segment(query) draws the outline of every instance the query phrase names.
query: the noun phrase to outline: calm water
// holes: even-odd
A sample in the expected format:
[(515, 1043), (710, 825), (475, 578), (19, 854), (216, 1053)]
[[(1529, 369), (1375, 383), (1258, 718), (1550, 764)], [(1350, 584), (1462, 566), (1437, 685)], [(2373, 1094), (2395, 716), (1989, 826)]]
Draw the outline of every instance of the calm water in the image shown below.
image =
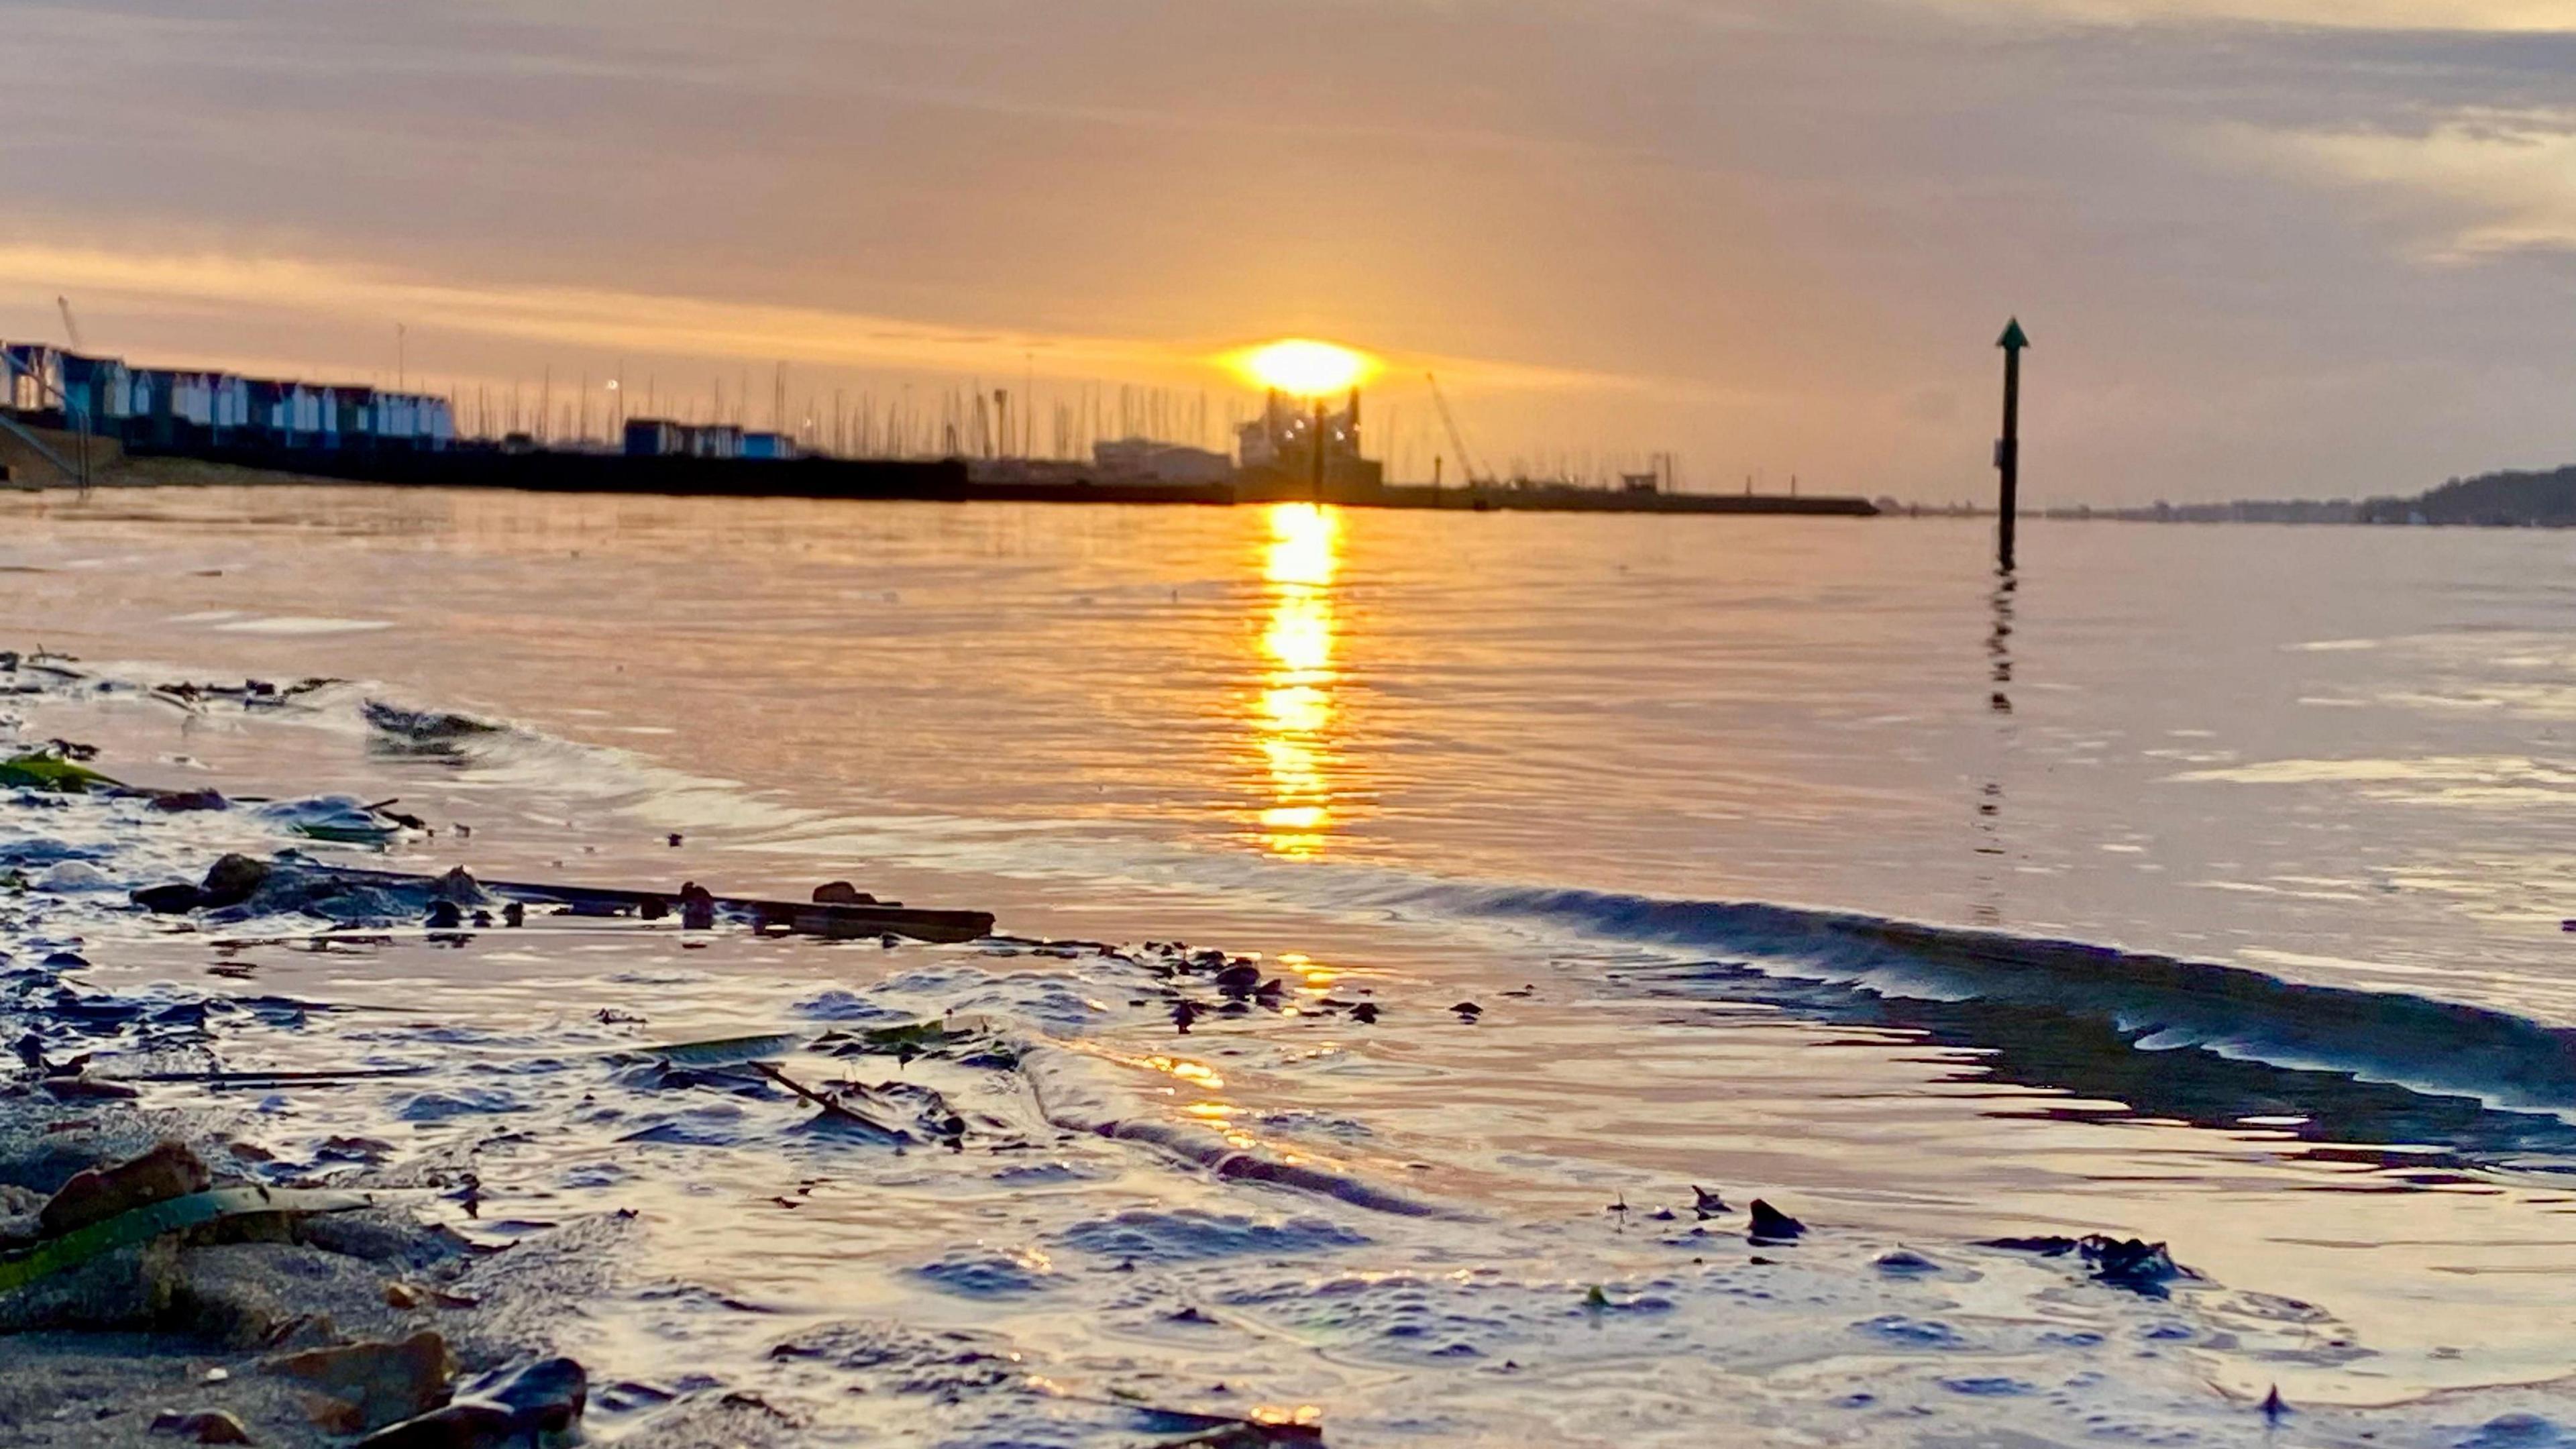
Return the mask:
[[(1655, 1437), (1600, 1420), (1686, 1358), (1771, 1407), (1722, 1421), (1866, 1438), (1831, 1376), (1976, 1355), (2023, 1395), (1926, 1378), (1927, 1410), (2042, 1432), (2129, 1320), (2015, 1339), (2001, 1325), (2119, 1312), (1964, 1245), (2008, 1231), (2142, 1231), (2204, 1274), (2175, 1380), (2357, 1403), (2566, 1374), (2576, 1067), (2567, 804), (2576, 793), (2576, 546), (2557, 534), (2034, 524), (2009, 588), (1986, 569), (1987, 530), (1967, 524), (557, 499), (332, 489), (0, 500), (0, 648), (44, 644), (141, 677), (344, 676), (378, 695), (508, 719), (521, 732), (453, 759), (370, 748), (350, 700), (293, 720), (191, 715), (130, 698), (62, 707), (58, 717), (161, 771), (244, 793), (346, 790), (475, 828), (405, 848), (418, 865), (793, 892), (837, 876), (907, 901), (991, 907), (1017, 936), (1219, 943), (1386, 1004), (1385, 1022), (1223, 1022), (1183, 1038), (1114, 962), (604, 940), (574, 952), (480, 949), (270, 964), (265, 981), (326, 999), (438, 1009), (512, 1050), (601, 1008), (643, 1014), (664, 1041), (830, 1015), (833, 990), (917, 1010), (972, 1000), (1052, 1038), (1153, 1110), (1503, 1223), (1465, 1236), (1393, 1235), (1276, 1189), (1221, 1185), (1109, 1144), (1071, 1148), (1052, 1187), (968, 1192), (870, 1168), (877, 1190), (932, 1196), (973, 1230), (890, 1226), (868, 1196), (741, 1221), (809, 1151), (737, 1124), (611, 1185), (564, 1173), (624, 1156), (570, 1117), (515, 1152), (529, 1201), (641, 1199), (718, 1289), (815, 1321), (864, 1307), (991, 1327), (1088, 1365), (1124, 1354), (1180, 1378), (1254, 1350), (1195, 1339), (1082, 1270), (1082, 1225), (1107, 1212), (1245, 1214), (1344, 1230), (1300, 1292), (1500, 1259), (1567, 1283), (1621, 1273), (1670, 1298), (1671, 1252), (1604, 1206), (1688, 1202), (1693, 1180), (1769, 1197), (1851, 1236), (1802, 1259), (1850, 1268), (1807, 1285), (1824, 1347), (1771, 1361), (1689, 1300), (1619, 1353), (1500, 1299), (1459, 1309), (1461, 1359), (1387, 1351), (1377, 1318), (1289, 1313), (1244, 1264), (1171, 1270), (1226, 1326), (1332, 1366), (1294, 1384), (1364, 1440), (1490, 1439), (1546, 1401), (1563, 1436)], [(1954, 1258), (1941, 1341), (1876, 1331), (1870, 1256), (1897, 1242)], [(753, 1362), (774, 1324), (634, 1311), (595, 1330), (632, 1357)], [(189, 971), (201, 944), (134, 941), (131, 979)], [(1517, 1388), (1489, 1373), (1514, 1344), (1550, 1378)], [(460, 1151), (464, 1127), (431, 1113), (421, 1151)], [(313, 1117), (362, 1121), (400, 1104), (356, 1097)], [(1688, 1441), (1706, 1406), (1655, 1421)], [(1454, 1418), (1407, 1418), (1428, 1388)]]

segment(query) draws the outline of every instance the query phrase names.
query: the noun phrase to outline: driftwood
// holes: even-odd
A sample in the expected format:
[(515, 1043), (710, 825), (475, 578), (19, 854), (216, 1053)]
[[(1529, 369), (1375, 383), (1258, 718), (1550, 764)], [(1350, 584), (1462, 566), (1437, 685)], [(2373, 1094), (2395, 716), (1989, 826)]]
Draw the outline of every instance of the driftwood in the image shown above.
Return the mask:
[[(804, 934), (850, 939), (889, 935), (934, 943), (955, 943), (978, 939), (991, 933), (995, 918), (988, 912), (910, 908), (891, 902), (795, 902), (703, 895), (714, 911), (747, 919), (757, 928), (783, 928)], [(648, 920), (678, 911), (686, 919), (687, 890), (662, 892), (542, 883), (479, 880), (474, 882), (492, 895), (530, 905), (563, 905), (579, 913), (604, 914), (633, 912)], [(436, 890), (440, 877), (330, 866), (329, 873), (362, 884), (399, 889)]]

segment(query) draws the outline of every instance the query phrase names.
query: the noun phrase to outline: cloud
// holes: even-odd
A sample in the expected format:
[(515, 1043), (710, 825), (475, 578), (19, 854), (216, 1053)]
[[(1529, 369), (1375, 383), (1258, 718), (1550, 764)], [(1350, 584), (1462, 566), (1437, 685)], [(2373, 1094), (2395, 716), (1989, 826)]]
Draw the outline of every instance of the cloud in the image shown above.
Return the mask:
[[(568, 286), (459, 284), (325, 260), (211, 253), (145, 254), (22, 243), (0, 245), (0, 290), (57, 291), (167, 311), (291, 313), (337, 318), (363, 315), (433, 327), (444, 332), (591, 349), (604, 354), (794, 363), (851, 369), (942, 374), (1009, 373), (1027, 368), (1052, 378), (1106, 375), (1156, 378), (1226, 371), (1217, 342), (965, 328), (838, 310)], [(1388, 361), (1414, 371), (1429, 369), (1481, 390), (1638, 391), (1658, 387), (1654, 380), (1484, 359), (1398, 354)], [(238, 357), (208, 360), (241, 366)]]
[(2236, 136), (2237, 143), (2274, 156), (2310, 178), (2370, 194), (2398, 213), (2398, 221), (2415, 232), (2409, 252), (2422, 261), (2461, 265), (2534, 252), (2576, 252), (2576, 113), (2455, 118), (2418, 133), (2358, 132)]
[(736, 0), (718, 27), (690, 0), (432, 0), (412, 24), (307, 0), (0, 0), (17, 63), (0, 159), (0, 329), (56, 334), (51, 297), (69, 291), (93, 342), (131, 357), (391, 379), (394, 322), (408, 323), (410, 374), (476, 382), (646, 373), (668, 397), (737, 392), (777, 360), (824, 394), (1019, 377), (1033, 356), (1040, 393), (1207, 388), (1217, 412), (1249, 399), (1204, 359), (1268, 335), (1324, 335), (1388, 354), (1378, 434), (1426, 468), (1448, 443), (1420, 376), (1432, 370), (1482, 455), (1676, 450), (1712, 479), (1759, 471), (1874, 493), (1953, 498), (1985, 480), (1996, 327), (2015, 310), (2034, 326), (2031, 486), (2096, 499), (2406, 490), (2496, 461), (2562, 453), (2576, 303), (2502, 260), (2567, 248), (2569, 159), (2552, 111), (2576, 93), (2576, 0), (1159, 0)]
[(1990, 21), (2040, 18), (2085, 24), (2132, 26), (2168, 26), (2221, 22), (2324, 29), (2405, 32), (2576, 33), (2576, 14), (2564, 0), (1917, 0), (1953, 18)]

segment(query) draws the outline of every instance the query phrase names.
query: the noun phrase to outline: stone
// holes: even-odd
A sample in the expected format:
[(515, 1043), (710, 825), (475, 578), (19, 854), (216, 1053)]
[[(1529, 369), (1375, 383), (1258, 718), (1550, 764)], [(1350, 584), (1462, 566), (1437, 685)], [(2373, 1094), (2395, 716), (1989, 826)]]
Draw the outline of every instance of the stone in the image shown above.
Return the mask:
[(438, 878), (431, 889), (433, 899), (467, 907), (488, 907), (500, 904), (500, 899), (486, 891), (465, 867), (459, 865)]
[(1755, 1199), (1750, 1206), (1749, 1240), (1756, 1245), (1772, 1245), (1789, 1243), (1804, 1235), (1807, 1230), (1802, 1222), (1780, 1211), (1762, 1199)]
[(187, 1441), (203, 1444), (223, 1444), (246, 1445), (253, 1442), (245, 1426), (231, 1413), (219, 1410), (206, 1410), (193, 1413), (164, 1412), (155, 1417), (151, 1427), (153, 1433), (175, 1436)]
[(272, 875), (274, 868), (271, 863), (241, 854), (226, 854), (209, 869), (202, 885), (203, 904), (210, 908), (220, 908), (239, 904), (249, 899)]
[(387, 1427), (358, 1441), (352, 1449), (500, 1449), (506, 1445), (535, 1442), (518, 1430), (513, 1413), (502, 1406), (480, 1402), (463, 1402), (448, 1405)]
[(196, 885), (184, 882), (175, 882), (138, 889), (130, 893), (130, 898), (135, 904), (155, 913), (182, 914), (195, 910), (205, 903), (204, 892)]
[(441, 1334), (426, 1330), (398, 1343), (374, 1341), (276, 1356), (262, 1361), (263, 1372), (296, 1380), (310, 1390), (306, 1408), (316, 1426), (341, 1434), (369, 1433), (445, 1406), (455, 1363)]
[(148, 808), (165, 813), (178, 813), (227, 810), (229, 806), (227, 799), (217, 790), (208, 788), (196, 790), (164, 792), (153, 797)]
[(167, 1139), (139, 1156), (105, 1168), (92, 1168), (74, 1175), (46, 1204), (38, 1216), (41, 1229), (47, 1236), (58, 1236), (148, 1204), (207, 1190), (212, 1178), (204, 1162), (184, 1143)]
[(500, 1449), (512, 1445), (556, 1442), (577, 1428), (587, 1403), (586, 1371), (573, 1359), (558, 1357), (539, 1361), (516, 1371), (477, 1383), (445, 1406), (381, 1430), (360, 1441), (356, 1449)]

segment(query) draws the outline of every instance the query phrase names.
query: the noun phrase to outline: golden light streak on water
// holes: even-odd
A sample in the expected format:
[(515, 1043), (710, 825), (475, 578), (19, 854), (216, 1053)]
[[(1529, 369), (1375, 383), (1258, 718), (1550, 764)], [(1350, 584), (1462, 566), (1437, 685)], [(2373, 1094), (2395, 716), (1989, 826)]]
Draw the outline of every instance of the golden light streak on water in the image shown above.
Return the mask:
[(1269, 509), (1270, 542), (1264, 555), (1264, 578), (1271, 592), (1271, 611), (1261, 641), (1264, 675), (1251, 721), (1269, 777), (1272, 802), (1260, 815), (1263, 845), (1277, 855), (1302, 858), (1322, 853), (1331, 827), (1335, 668), (1337, 624), (1332, 586), (1339, 565), (1342, 536), (1341, 515), (1329, 506), (1280, 502)]

